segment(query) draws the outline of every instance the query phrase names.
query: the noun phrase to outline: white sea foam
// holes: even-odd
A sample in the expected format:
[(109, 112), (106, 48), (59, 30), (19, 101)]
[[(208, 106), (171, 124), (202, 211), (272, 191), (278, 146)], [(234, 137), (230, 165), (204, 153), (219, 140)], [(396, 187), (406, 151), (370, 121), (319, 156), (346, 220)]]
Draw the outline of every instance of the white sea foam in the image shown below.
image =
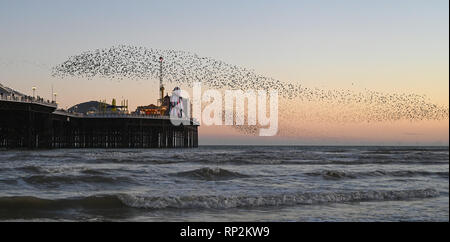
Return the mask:
[(423, 189), (419, 190), (376, 191), (333, 192), (307, 193), (273, 195), (249, 196), (244, 195), (228, 196), (183, 196), (153, 197), (141, 195), (135, 195), (125, 194), (119, 195), (119, 199), (127, 206), (138, 208), (158, 209), (165, 208), (206, 208), (223, 209), (241, 207), (279, 206), (308, 204), (337, 203), (371, 201), (380, 201), (403, 200), (429, 198), (439, 196), (439, 192), (434, 189)]

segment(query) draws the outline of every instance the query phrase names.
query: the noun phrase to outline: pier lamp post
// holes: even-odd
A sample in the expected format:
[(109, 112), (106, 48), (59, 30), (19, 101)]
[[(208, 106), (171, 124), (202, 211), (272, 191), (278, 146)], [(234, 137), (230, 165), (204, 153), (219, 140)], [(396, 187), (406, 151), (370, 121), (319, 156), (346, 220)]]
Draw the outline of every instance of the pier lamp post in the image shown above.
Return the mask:
[(35, 95), (36, 87), (34, 86), (32, 87), (33, 95), (33, 99), (35, 99)]

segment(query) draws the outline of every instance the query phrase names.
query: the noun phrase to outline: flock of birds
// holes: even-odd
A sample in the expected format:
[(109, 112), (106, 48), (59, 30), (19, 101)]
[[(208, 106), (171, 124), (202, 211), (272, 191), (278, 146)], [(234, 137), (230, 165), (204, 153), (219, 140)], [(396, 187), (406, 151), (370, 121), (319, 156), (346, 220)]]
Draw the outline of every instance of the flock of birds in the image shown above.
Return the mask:
[[(280, 98), (279, 114), (281, 120), (298, 120), (298, 118), (305, 118), (304, 110), (299, 111), (299, 106), (307, 103), (316, 104), (317, 110), (324, 109), (321, 115), (315, 115), (316, 119), (326, 120), (336, 122), (368, 122), (408, 120), (412, 121), (429, 120), (441, 120), (448, 119), (449, 113), (448, 107), (435, 104), (422, 95), (401, 93), (384, 93), (370, 90), (358, 91), (347, 90), (308, 88), (298, 84), (287, 83), (276, 79), (258, 74), (251, 70), (208, 57), (201, 57), (195, 54), (183, 51), (154, 49), (125, 45), (89, 51), (70, 57), (59, 65), (53, 68), (52, 75), (59, 77), (75, 76), (85, 78), (101, 77), (113, 79), (157, 79), (160, 74), (160, 57), (164, 57), (163, 68), (164, 82), (191, 87), (194, 82), (200, 82), (205, 86), (216, 89), (263, 90), (277, 90)], [(241, 131), (247, 133), (254, 133), (257, 129), (253, 126), (235, 126)], [(334, 116), (326, 115), (334, 112)]]

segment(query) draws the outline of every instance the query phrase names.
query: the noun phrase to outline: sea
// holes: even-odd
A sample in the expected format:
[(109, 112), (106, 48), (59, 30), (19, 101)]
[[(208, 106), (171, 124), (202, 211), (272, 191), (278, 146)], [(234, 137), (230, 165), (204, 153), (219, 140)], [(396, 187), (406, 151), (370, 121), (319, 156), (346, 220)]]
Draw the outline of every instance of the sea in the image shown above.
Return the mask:
[(385, 146), (381, 147), (321, 146), (203, 146), (192, 149), (66, 149), (44, 150), (0, 150), (0, 221), (206, 221), (272, 221), (276, 222), (365, 221), (449, 221), (449, 147), (399, 147)]

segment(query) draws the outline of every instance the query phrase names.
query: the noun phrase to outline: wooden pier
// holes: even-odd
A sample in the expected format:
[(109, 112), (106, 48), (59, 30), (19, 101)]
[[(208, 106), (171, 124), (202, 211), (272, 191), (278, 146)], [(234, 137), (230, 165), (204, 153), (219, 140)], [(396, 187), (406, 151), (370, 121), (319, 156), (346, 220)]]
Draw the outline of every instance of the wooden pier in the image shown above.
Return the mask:
[(19, 148), (35, 149), (40, 148), (187, 148), (198, 147), (198, 125), (190, 119), (190, 125), (173, 125), (167, 116), (122, 115), (106, 115), (87, 115), (73, 114), (56, 110), (56, 105), (49, 103), (0, 99), (0, 148), (14, 149)]

